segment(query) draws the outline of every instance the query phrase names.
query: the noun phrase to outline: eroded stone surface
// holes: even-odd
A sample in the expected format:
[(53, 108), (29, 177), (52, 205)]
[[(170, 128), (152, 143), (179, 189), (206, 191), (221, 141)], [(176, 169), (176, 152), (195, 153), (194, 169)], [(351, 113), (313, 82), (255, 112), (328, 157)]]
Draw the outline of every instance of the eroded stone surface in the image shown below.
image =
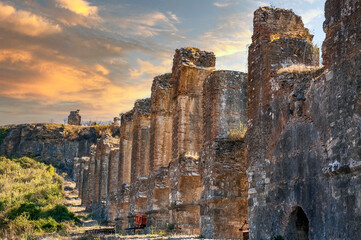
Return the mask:
[[(361, 1), (330, 1), (326, 2), (326, 20), (324, 26), (326, 37), (323, 47), (323, 55), (326, 69), (309, 68), (303, 71), (278, 71), (275, 75), (271, 67), (259, 74), (260, 67), (268, 66), (268, 60), (255, 60), (258, 56), (253, 54), (258, 36), (254, 36), (250, 50), (249, 117), (251, 126), (247, 134), (247, 140), (251, 166), (248, 170), (248, 178), (250, 183), (249, 196), (249, 215), (251, 239), (267, 239), (279, 235), (287, 239), (357, 239), (354, 233), (361, 229), (357, 222), (360, 217), (360, 206), (356, 200), (360, 197), (359, 185), (360, 174), (357, 161), (360, 155), (360, 101), (360, 55), (360, 26)], [(298, 64), (311, 65), (318, 55), (313, 55), (307, 53)], [(255, 20), (263, 14), (261, 9), (255, 13)], [(265, 56), (276, 53), (270, 51), (263, 54)], [(271, 44), (266, 41), (260, 45)], [(300, 40), (292, 40), (295, 44)]]
[(205, 80), (214, 69), (215, 61), (214, 53), (201, 51), (195, 48), (184, 48), (176, 50), (173, 62), (172, 76), (174, 86), (173, 107), (173, 141), (172, 145), (173, 151), (173, 159), (169, 167), (169, 172), (171, 191), (170, 197), (171, 211), (171, 222), (174, 223), (180, 232), (190, 234), (196, 234), (200, 232), (200, 228), (199, 224), (200, 214), (198, 199), (200, 199), (202, 188), (199, 164), (199, 151), (201, 150), (203, 142), (203, 111), (202, 107), (203, 95), (203, 84)]
[(95, 127), (68, 126), (57, 124), (21, 124), (17, 125), (10, 125), (7, 135), (0, 147), (0, 155), (11, 157), (12, 156), (29, 156), (42, 159), (45, 163), (50, 164), (67, 173), (72, 177), (74, 164), (74, 157), (78, 157), (89, 156), (90, 152), (90, 146), (97, 142), (97, 131)]
[(206, 80), (204, 84), (203, 94), (204, 128), (204, 140), (203, 147), (200, 154), (202, 178), (203, 189), (200, 201), (201, 207), (201, 232), (204, 237), (209, 238), (242, 238), (241, 228), (248, 219), (247, 208), (247, 204), (248, 182), (246, 174), (246, 170), (248, 166), (248, 157), (244, 137), (246, 132), (247, 92), (247, 77), (244, 73), (231, 71), (214, 71)]

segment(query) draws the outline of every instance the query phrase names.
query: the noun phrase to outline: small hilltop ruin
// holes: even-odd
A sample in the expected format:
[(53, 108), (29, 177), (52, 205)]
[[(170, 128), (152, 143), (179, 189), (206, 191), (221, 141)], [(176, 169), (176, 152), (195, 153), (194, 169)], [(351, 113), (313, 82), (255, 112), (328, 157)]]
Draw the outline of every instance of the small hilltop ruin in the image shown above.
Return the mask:
[[(130, 234), (140, 226), (144, 232), (167, 230), (183, 234), (201, 235), (206, 238), (254, 240), (283, 239), (314, 240), (343, 239), (358, 239), (357, 232), (361, 230), (361, 7), (361, 0), (327, 0), (325, 6), (325, 23), (326, 39), (322, 47), (324, 66), (319, 67), (319, 50), (312, 42), (313, 37), (297, 15), (291, 10), (264, 7), (254, 11), (254, 30), (248, 56), (249, 66), (248, 73), (215, 69), (216, 56), (212, 53), (189, 47), (175, 50), (172, 71), (154, 78), (150, 98), (137, 100), (129, 112), (120, 115), (120, 137), (105, 132), (88, 146), (87, 153), (75, 156), (73, 170), (82, 203), (101, 222), (115, 227), (119, 233)], [(14, 132), (11, 144), (2, 145), (0, 149), (17, 149)], [(26, 138), (21, 144), (26, 146)]]
[(81, 126), (81, 118), (80, 111), (79, 109), (75, 111), (71, 111), (68, 117), (68, 124), (71, 125), (76, 125)]

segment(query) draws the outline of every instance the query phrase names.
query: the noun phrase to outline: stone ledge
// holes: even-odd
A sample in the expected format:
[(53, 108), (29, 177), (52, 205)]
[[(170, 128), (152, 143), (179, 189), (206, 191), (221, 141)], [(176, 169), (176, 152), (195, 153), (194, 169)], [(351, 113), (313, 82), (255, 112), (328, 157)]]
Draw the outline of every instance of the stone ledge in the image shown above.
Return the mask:
[(361, 161), (356, 161), (346, 164), (342, 165), (337, 161), (333, 162), (335, 163), (330, 163), (328, 167), (323, 168), (322, 171), (326, 176), (334, 176), (342, 174), (347, 174), (361, 170)]

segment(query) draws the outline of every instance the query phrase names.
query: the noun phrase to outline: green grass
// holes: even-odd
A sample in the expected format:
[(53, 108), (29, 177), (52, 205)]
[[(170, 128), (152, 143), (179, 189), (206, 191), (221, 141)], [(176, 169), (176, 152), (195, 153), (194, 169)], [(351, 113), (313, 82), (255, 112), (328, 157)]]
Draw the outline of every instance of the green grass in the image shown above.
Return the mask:
[(15, 159), (8, 159), (4, 157), (0, 157), (0, 238), (17, 239), (32, 239), (42, 235), (53, 234), (65, 234), (69, 228), (79, 222), (79, 219), (64, 206), (64, 198), (62, 182), (62, 178), (56, 174), (55, 168), (36, 161), (36, 160), (26, 157)]

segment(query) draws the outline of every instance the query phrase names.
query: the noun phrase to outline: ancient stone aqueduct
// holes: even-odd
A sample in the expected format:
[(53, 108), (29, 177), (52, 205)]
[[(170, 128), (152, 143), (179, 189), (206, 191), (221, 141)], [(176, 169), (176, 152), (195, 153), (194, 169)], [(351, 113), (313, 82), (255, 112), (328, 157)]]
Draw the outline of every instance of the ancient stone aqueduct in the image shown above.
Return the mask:
[[(312, 43), (312, 36), (304, 26), (300, 17), (288, 10), (267, 8), (260, 8), (254, 12), (254, 32), (249, 50), (249, 67), (248, 74), (232, 71), (215, 71), (215, 54), (194, 48), (177, 49), (174, 56), (172, 73), (154, 77), (150, 98), (136, 101), (133, 109), (121, 115), (120, 139), (106, 134), (87, 150), (85, 138), (81, 144), (84, 154), (74, 159), (74, 174), (82, 203), (105, 223), (116, 226), (119, 233), (135, 226), (135, 214), (147, 215), (146, 231), (163, 230), (171, 227), (181, 234), (200, 234), (208, 238), (234, 238), (247, 239), (248, 228), (250, 239), (269, 239), (278, 236), (288, 239), (361, 239), (357, 235), (361, 228), (361, 0), (326, 0), (324, 30), (327, 35), (322, 47), (323, 67), (319, 67), (319, 51)], [(70, 152), (77, 148), (69, 143), (65, 151)]]
[(147, 229), (165, 229), (171, 225), (179, 232), (187, 234), (201, 234), (205, 237), (222, 238), (246, 238), (248, 227), (251, 239), (267, 239), (280, 235), (287, 239), (357, 239), (355, 233), (361, 230), (361, 0), (328, 0), (325, 5), (326, 19), (324, 23), (326, 39), (322, 47), (324, 66), (319, 68), (319, 50), (312, 43), (312, 36), (304, 26), (300, 17), (288, 10), (267, 8), (260, 8), (254, 12), (254, 32), (249, 50), (249, 74), (232, 71), (215, 71), (215, 54), (194, 48), (177, 49), (174, 56), (172, 73), (154, 77), (150, 98), (136, 101), (133, 109), (121, 115), (120, 139), (105, 135), (91, 149), (90, 157), (76, 158), (74, 171), (83, 204), (103, 221), (114, 225), (121, 233), (134, 226), (134, 216), (141, 213), (147, 216)]

